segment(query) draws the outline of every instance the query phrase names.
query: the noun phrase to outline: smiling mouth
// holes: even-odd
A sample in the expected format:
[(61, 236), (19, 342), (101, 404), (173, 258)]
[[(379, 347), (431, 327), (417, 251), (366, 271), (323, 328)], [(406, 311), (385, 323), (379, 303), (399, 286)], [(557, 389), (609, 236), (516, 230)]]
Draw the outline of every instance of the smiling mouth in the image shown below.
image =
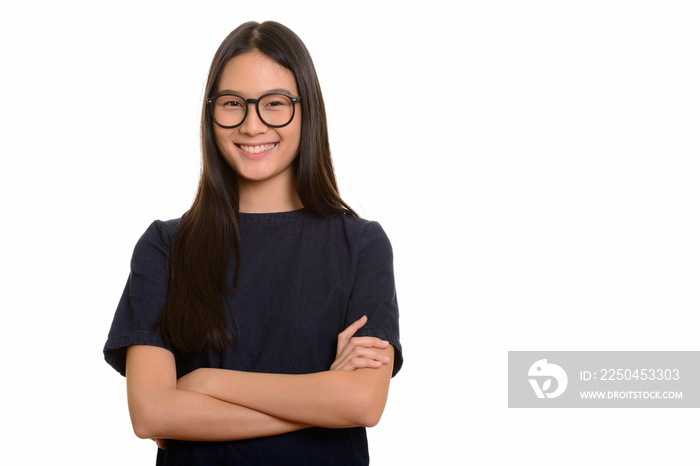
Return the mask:
[(237, 146), (243, 151), (247, 153), (254, 154), (258, 154), (270, 150), (278, 145), (280, 143), (271, 143), (273, 144), (253, 145), (248, 145), (238, 144)]

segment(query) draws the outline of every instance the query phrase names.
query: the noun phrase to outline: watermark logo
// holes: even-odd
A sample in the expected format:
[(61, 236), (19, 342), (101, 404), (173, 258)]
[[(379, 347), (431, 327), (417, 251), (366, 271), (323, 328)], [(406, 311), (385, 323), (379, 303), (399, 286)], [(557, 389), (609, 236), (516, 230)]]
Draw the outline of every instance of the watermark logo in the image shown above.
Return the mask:
[(562, 408), (700, 408), (700, 351), (508, 351), (508, 408), (519, 408), (557, 409)]
[[(528, 371), (529, 381), (538, 398), (555, 398), (561, 395), (566, 389), (568, 382), (568, 378), (566, 373), (559, 365), (548, 363), (546, 359), (542, 359), (535, 362)], [(552, 379), (557, 383), (552, 391)], [(542, 383), (540, 386), (540, 380)]]

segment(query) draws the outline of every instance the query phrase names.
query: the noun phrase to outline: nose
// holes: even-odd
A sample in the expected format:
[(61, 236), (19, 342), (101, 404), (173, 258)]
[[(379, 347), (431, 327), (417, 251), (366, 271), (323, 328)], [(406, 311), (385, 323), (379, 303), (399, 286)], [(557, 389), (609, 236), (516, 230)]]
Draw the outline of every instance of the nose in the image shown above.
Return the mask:
[(266, 133), (269, 128), (263, 123), (258, 115), (256, 108), (257, 102), (247, 102), (248, 108), (247, 114), (243, 122), (239, 127), (239, 131), (246, 134), (250, 135), (254, 135)]

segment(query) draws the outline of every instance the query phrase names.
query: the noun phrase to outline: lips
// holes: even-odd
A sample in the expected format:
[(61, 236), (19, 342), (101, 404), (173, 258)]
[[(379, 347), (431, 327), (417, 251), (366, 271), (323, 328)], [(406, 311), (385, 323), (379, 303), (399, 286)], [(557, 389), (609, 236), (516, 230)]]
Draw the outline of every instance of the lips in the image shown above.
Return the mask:
[(267, 151), (272, 149), (280, 143), (270, 143), (272, 144), (250, 145), (237, 144), (238, 147), (243, 151), (250, 154), (259, 154)]

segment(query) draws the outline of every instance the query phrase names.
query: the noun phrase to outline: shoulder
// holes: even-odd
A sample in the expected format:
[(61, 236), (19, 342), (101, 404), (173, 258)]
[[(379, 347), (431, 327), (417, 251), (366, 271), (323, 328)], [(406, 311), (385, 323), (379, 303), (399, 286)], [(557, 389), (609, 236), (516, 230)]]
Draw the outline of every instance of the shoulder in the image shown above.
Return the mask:
[(138, 240), (134, 250), (134, 258), (140, 257), (169, 256), (171, 247), (180, 224), (181, 218), (168, 220), (156, 220), (152, 222)]
[(378, 221), (365, 219), (360, 217), (354, 217), (343, 215), (343, 220), (346, 226), (346, 230), (350, 233), (355, 236), (359, 244), (380, 244), (386, 247), (391, 247), (389, 239), (384, 229)]
[(340, 214), (330, 217), (323, 217), (307, 211), (304, 216), (306, 221), (320, 230), (333, 234), (337, 234), (342, 235), (345, 241), (350, 244), (360, 246), (369, 242), (380, 242), (390, 246), (388, 238), (380, 223), (376, 221), (354, 216), (344, 214)]
[(181, 222), (181, 217), (176, 219), (166, 220), (154, 220), (148, 227), (139, 240), (139, 242), (158, 242), (171, 244), (176, 234)]
[(346, 215), (339, 215), (331, 219), (341, 227), (344, 236), (347, 243), (355, 253), (361, 257), (369, 258), (373, 257), (382, 258), (392, 257), (393, 253), (390, 241), (384, 229), (378, 221)]
[(167, 242), (171, 242), (175, 236), (181, 222), (181, 217), (176, 219), (164, 220), (155, 220), (151, 223), (141, 238), (156, 239)]

